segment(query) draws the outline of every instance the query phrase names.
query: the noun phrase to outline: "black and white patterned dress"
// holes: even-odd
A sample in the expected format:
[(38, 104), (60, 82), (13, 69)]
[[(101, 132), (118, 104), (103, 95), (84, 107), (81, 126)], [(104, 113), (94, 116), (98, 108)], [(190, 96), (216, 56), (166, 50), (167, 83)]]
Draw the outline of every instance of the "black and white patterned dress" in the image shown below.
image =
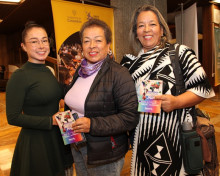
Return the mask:
[[(180, 176), (186, 175), (182, 162), (181, 151), (179, 140), (179, 121), (177, 118), (177, 114), (176, 110), (169, 113), (164, 112), (161, 108), (160, 114), (140, 113), (139, 123), (135, 132), (131, 168), (131, 175), (134, 176)], [(166, 44), (166, 48), (160, 49), (154, 48), (146, 53), (144, 53), (142, 49), (137, 57), (133, 56), (129, 54), (124, 56), (121, 63), (124, 66), (128, 68), (136, 84), (137, 94), (139, 91), (140, 80), (163, 80), (163, 94), (170, 94), (175, 95), (175, 80), (172, 65), (167, 51), (170, 44)], [(186, 90), (190, 91), (199, 96), (206, 98), (213, 97), (215, 94), (209, 83), (205, 72), (194, 53), (195, 52), (186, 46), (181, 45), (179, 49), (179, 62), (182, 69)], [(185, 108), (181, 110), (181, 121), (192, 121), (192, 117), (189, 112), (190, 112), (191, 108)], [(156, 64), (155, 70), (151, 70), (154, 64)], [(154, 62), (158, 56), (157, 63)], [(174, 45), (177, 47), (178, 43)]]

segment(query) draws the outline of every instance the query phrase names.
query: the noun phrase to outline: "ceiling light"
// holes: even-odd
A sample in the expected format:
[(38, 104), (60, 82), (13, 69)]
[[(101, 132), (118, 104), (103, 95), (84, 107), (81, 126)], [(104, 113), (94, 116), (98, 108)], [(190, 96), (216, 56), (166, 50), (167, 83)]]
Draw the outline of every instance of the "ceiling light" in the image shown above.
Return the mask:
[(0, 19), (0, 23), (3, 22), (3, 19)]
[(214, 3), (215, 3), (219, 4), (220, 2), (220, 0), (213, 0), (209, 2)]
[(19, 4), (23, 2), (24, 1), (26, 0), (0, 0), (0, 4)]

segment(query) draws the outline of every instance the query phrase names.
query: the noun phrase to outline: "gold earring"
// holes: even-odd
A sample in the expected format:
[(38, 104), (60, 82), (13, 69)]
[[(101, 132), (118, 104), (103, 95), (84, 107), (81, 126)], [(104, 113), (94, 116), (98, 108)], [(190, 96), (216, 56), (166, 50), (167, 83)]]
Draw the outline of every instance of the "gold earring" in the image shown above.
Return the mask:
[(108, 54), (111, 56), (113, 54), (111, 49), (110, 48)]

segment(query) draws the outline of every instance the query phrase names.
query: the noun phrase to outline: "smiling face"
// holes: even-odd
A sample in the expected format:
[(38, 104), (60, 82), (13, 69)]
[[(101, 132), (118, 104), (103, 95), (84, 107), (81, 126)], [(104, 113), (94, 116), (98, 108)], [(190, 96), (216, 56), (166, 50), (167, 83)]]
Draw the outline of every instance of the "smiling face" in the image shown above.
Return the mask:
[(160, 25), (157, 17), (155, 13), (151, 11), (142, 11), (139, 15), (137, 19), (137, 36), (142, 45), (145, 52), (153, 48), (160, 43), (161, 36), (163, 35), (163, 30)]
[(93, 63), (95, 63), (104, 59), (105, 59), (109, 51), (110, 47), (110, 42), (108, 45), (107, 43), (104, 32), (103, 28), (96, 26), (90, 26), (92, 27), (85, 28), (84, 32), (83, 30), (82, 41), (83, 53), (88, 62)]
[(47, 33), (46, 32), (43, 28), (35, 27), (34, 27), (27, 31), (27, 34), (24, 40), (24, 43), (21, 43), (21, 45), (25, 52), (27, 53), (28, 57), (28, 61), (34, 63), (40, 64), (44, 64), (47, 57), (50, 51), (50, 50)]

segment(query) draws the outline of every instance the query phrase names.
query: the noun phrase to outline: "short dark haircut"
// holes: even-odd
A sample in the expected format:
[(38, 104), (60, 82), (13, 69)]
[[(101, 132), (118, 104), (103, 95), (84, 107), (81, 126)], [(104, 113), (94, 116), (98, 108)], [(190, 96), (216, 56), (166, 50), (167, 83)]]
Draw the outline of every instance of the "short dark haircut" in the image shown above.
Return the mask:
[(22, 33), (22, 43), (25, 43), (25, 39), (29, 30), (31, 30), (33, 28), (41, 28), (46, 31), (46, 29), (41, 25), (40, 25), (33, 21), (28, 21), (27, 23), (26, 21), (25, 27)]
[(85, 22), (82, 26), (80, 30), (80, 33), (81, 43), (83, 39), (83, 33), (86, 28), (94, 27), (95, 26), (100, 27), (104, 30), (104, 34), (107, 42), (107, 44), (111, 43), (112, 39), (112, 33), (110, 28), (104, 21), (94, 18), (91, 19)]

